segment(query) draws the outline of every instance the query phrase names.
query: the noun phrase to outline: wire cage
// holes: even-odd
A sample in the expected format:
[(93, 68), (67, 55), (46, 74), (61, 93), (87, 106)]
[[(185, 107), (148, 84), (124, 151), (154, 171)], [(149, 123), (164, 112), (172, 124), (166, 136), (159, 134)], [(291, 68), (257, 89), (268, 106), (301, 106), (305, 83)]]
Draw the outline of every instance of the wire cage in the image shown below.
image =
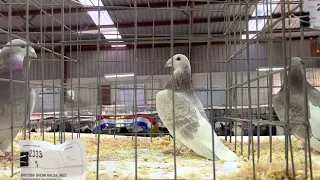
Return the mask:
[[(4, 123), (0, 131), (1, 149), (3, 153), (10, 151), (13, 156), (19, 156), (19, 149), (17, 143), (21, 140), (41, 140), (56, 144), (79, 138), (84, 142), (88, 159), (87, 173), (85, 179), (263, 179), (316, 179), (320, 177), (320, 154), (311, 148), (308, 134), (311, 128), (306, 115), (305, 122), (291, 122), (290, 107), (290, 85), (290, 75), (291, 57), (299, 57), (304, 61), (303, 72), (307, 82), (319, 90), (319, 62), (318, 31), (300, 26), (300, 14), (303, 10), (303, 1), (293, 0), (186, 0), (19, 0), (0, 0), (0, 9), (0, 84), (5, 90), (0, 97), (0, 122)], [(174, 133), (169, 133), (169, 129), (159, 115), (156, 103), (157, 94), (165, 89), (170, 77), (174, 76), (174, 68), (165, 68), (166, 62), (176, 54), (182, 54), (189, 58), (191, 66), (191, 76), (193, 88), (202, 105), (213, 132), (219, 136), (221, 142), (239, 157), (239, 162), (226, 162), (213, 156), (213, 160), (209, 160), (189, 151), (192, 147), (186, 147), (182, 154), (177, 154), (178, 143), (175, 137), (177, 131), (175, 116), (172, 117)], [(5, 74), (2, 70), (5, 66), (5, 47), (9, 49), (10, 57), (15, 57), (14, 48), (25, 48), (35, 50), (37, 57), (31, 57), (28, 50), (25, 55), (23, 69), (23, 76), (17, 78), (12, 70)], [(19, 161), (9, 161), (3, 157), (0, 179), (19, 179)], [(282, 87), (286, 96), (284, 103), (285, 117), (279, 116), (275, 113), (273, 98), (278, 94)], [(305, 126), (305, 139), (299, 139), (291, 135), (291, 126)], [(35, 91), (34, 105), (26, 87), (31, 88)], [(15, 39), (25, 40), (26, 44), (6, 44)], [(301, 103), (307, 113), (307, 97)], [(17, 65), (9, 62), (11, 70)], [(176, 106), (172, 110), (174, 114), (179, 111)], [(8, 148), (3, 142), (9, 143), (13, 145)], [(18, 103), (23, 104), (22, 109), (18, 109)], [(14, 125), (18, 127), (19, 133), (14, 129)], [(304, 85), (303, 93), (308, 94)], [(35, 109), (27, 111), (32, 105)]]

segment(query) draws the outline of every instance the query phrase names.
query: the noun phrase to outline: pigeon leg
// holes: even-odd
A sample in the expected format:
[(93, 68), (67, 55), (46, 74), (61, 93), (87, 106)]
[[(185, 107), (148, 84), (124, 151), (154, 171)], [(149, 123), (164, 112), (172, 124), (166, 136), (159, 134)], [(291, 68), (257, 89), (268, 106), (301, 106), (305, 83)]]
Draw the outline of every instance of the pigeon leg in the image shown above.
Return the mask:
[(181, 148), (177, 148), (175, 153), (174, 150), (169, 150), (163, 151), (163, 154), (169, 154), (178, 156), (182, 154), (180, 151), (181, 151)]
[(4, 141), (0, 143), (0, 149), (4, 154), (4, 155), (3, 159), (6, 160), (12, 161), (13, 158), (11, 152), (11, 141), (9, 140), (4, 140)]
[(188, 149), (187, 152), (192, 155), (194, 156), (201, 157), (203, 156), (201, 156), (191, 149)]
[(10, 151), (6, 151), (5, 154), (4, 159), (8, 161), (14, 161), (19, 160), (22, 158), (20, 157), (14, 157), (11, 153)]
[(6, 151), (5, 154), (4, 159), (10, 161), (14, 160), (13, 159), (12, 154), (11, 156), (11, 152)]
[(193, 155), (199, 155), (191, 149), (188, 149), (188, 152)]

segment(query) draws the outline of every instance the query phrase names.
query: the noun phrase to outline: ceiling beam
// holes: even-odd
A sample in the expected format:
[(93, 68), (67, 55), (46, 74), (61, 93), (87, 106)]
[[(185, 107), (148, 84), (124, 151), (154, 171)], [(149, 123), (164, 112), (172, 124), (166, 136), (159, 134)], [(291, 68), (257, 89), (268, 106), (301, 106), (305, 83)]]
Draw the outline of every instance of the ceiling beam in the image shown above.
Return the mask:
[[(139, 44), (138, 43), (137, 48), (152, 48), (169, 47), (172, 45), (169, 43), (165, 44), (153, 44), (155, 45), (149, 44)], [(128, 47), (115, 48), (108, 46), (100, 46), (100, 50), (107, 50), (126, 49), (132, 49), (135, 47), (131, 44), (130, 44), (126, 46)], [(81, 48), (82, 51), (96, 51), (97, 49), (97, 45), (82, 45)], [(179, 47), (183, 46), (185, 47), (189, 47), (189, 43), (174, 43), (174, 47)], [(192, 43), (192, 46), (196, 46), (207, 45), (207, 42), (199, 42), (195, 43)], [(315, 39), (319, 37), (320, 36), (308, 36), (304, 37), (305, 40), (309, 40), (311, 38)], [(226, 43), (222, 41), (220, 42), (213, 42), (210, 44), (215, 45), (222, 45)], [(66, 53), (70, 51), (70, 46), (66, 46), (65, 49)], [(71, 50), (73, 51), (76, 51), (77, 46), (71, 46)], [(300, 36), (298, 37), (292, 37), (292, 40), (300, 40)]]
[[(100, 7), (100, 10), (114, 11), (121, 10), (133, 10), (133, 5), (125, 4), (115, 4), (111, 6), (110, 5), (108, 6)], [(137, 7), (142, 8), (148, 8), (152, 9), (157, 8), (163, 8), (170, 7), (170, 3), (164, 2), (159, 2), (155, 3), (149, 3), (137, 4)], [(67, 13), (71, 12), (72, 13), (94, 11), (98, 11), (98, 7), (73, 7), (69, 8), (65, 8), (63, 13)], [(173, 6), (176, 7), (181, 7), (185, 6), (190, 7), (192, 2), (190, 1), (175, 1), (177, 2), (173, 2)], [(62, 12), (61, 8), (50, 8), (46, 9), (42, 10), (46, 12), (49, 14), (61, 14)], [(26, 12), (24, 11), (13, 11), (11, 16), (25, 16)], [(40, 15), (41, 10), (29, 10), (29, 15)], [(203, 5), (207, 4), (207, 2), (194, 2), (196, 6)], [(210, 2), (210, 4), (214, 4), (226, 2), (227, 1), (217, 0), (219, 1)], [(8, 11), (4, 11), (0, 13), (6, 16), (9, 16)]]
[[(153, 3), (145, 3), (137, 4), (137, 7), (156, 8), (160, 8), (171, 7), (171, 3), (169, 2), (155, 2)], [(190, 8), (193, 2), (189, 0), (190, 1), (174, 1), (173, 4), (174, 7), (189, 6)], [(194, 1), (194, 6), (205, 5), (208, 3), (204, 1)], [(217, 0), (215, 1), (208, 2), (211, 4), (215, 4), (228, 2), (224, 0)], [(113, 6), (118, 7), (134, 7), (134, 5), (129, 5), (113, 4)]]
[[(109, 25), (102, 25), (98, 26), (95, 24), (85, 25), (82, 27), (86, 30), (96, 30), (100, 28), (112, 28), (116, 27), (121, 29), (122, 28), (133, 28), (135, 27), (135, 23), (119, 23), (121, 24)], [(138, 27), (143, 27), (162, 26), (168, 26), (172, 25), (170, 20), (165, 20), (167, 21), (159, 21), (151, 22), (153, 21), (143, 22), (139, 22), (137, 23)], [(175, 25), (182, 25), (189, 24), (190, 20), (186, 19), (187, 20), (174, 20), (173, 23)], [(199, 19), (194, 19), (193, 22), (194, 24), (203, 23), (207, 23), (209, 19), (205, 18), (197, 18)], [(213, 23), (220, 22), (224, 22), (224, 17), (215, 17), (210, 19), (210, 22)], [(31, 28), (30, 27), (29, 32), (40, 32), (41, 28)], [(81, 29), (82, 28), (78, 26), (71, 26), (71, 28), (69, 27), (71, 30), (76, 31), (77, 29)], [(53, 31), (61, 31), (61, 26), (55, 26), (54, 28), (53, 26)], [(45, 28), (46, 32), (52, 32), (52, 27), (47, 27)], [(13, 31), (18, 31), (18, 29), (13, 29)]]
[[(84, 25), (85, 30), (96, 30), (99, 28), (111, 28), (116, 27), (121, 29), (122, 28), (133, 28), (135, 27), (135, 23), (131, 22), (129, 23), (118, 23), (120, 24), (115, 23), (115, 25), (103, 25), (97, 26), (96, 24)], [(163, 21), (157, 21), (153, 22), (151, 21), (143, 22), (139, 22), (137, 23), (138, 27), (142, 27), (163, 26), (168, 26), (172, 25), (170, 20), (165, 20)], [(190, 23), (190, 19), (186, 19), (184, 20), (174, 20), (173, 23), (175, 25), (185, 25)], [(223, 17), (212, 17), (210, 20), (211, 23), (214, 23), (225, 22), (225, 18)], [(193, 23), (194, 24), (205, 23), (209, 22), (207, 18), (194, 18)], [(30, 28), (29, 31), (32, 32), (40, 32), (40, 28)], [(61, 26), (60, 26), (53, 27), (53, 31), (57, 32), (61, 31)], [(276, 19), (281, 17), (281, 14), (274, 14), (273, 13), (272, 18)], [(80, 29), (82, 28), (78, 26), (71, 26), (72, 31), (77, 31), (75, 30)], [(45, 30), (47, 31), (45, 32), (52, 32), (52, 27), (47, 27)], [(270, 17), (266, 16), (259, 16), (258, 19), (267, 19)], [(255, 17), (249, 17), (249, 20), (254, 20), (257, 18)], [(19, 31), (19, 29), (13, 29), (13, 31)], [(245, 17), (242, 17), (241, 20), (245, 20)], [(232, 19), (234, 18), (230, 17), (230, 21), (234, 20)], [(298, 16), (298, 13), (294, 13), (297, 14)]]

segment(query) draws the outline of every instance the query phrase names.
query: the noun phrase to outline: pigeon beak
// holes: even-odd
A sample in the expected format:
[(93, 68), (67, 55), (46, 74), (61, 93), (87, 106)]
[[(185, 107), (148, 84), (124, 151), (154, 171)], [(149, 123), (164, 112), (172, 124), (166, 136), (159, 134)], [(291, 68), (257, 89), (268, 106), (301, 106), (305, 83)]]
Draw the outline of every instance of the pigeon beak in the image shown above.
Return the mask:
[(37, 55), (34, 49), (35, 48), (29, 47), (29, 55), (30, 57), (37, 58)]
[(172, 59), (173, 58), (169, 59), (165, 65), (165, 67), (171, 67), (172, 65)]

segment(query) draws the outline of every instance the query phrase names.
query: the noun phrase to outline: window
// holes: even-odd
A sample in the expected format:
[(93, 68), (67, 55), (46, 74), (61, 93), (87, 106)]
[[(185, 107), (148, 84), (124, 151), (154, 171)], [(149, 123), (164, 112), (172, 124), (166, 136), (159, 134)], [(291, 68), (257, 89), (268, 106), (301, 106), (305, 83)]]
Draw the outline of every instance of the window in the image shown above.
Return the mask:
[[(275, 10), (279, 3), (275, 3), (275, 2), (279, 2), (278, 0), (274, 0), (271, 5), (271, 10), (270, 7), (270, 2), (264, 1), (266, 2), (260, 3), (258, 4), (255, 9), (251, 16), (254, 17), (257, 15), (258, 16), (270, 16)], [(263, 19), (255, 20), (249, 20), (248, 23), (248, 27), (249, 31), (261, 31), (267, 22), (267, 20)], [(249, 39), (255, 38), (254, 36), (257, 34), (249, 34)], [(246, 39), (246, 34), (245, 34), (240, 38), (245, 39)], [(266, 10), (269, 9), (269, 12)]]
[[(120, 103), (122, 104), (129, 105), (133, 105), (134, 103), (135, 97), (134, 88), (134, 84), (128, 84), (124, 85), (120, 85)], [(145, 97), (144, 88), (144, 84), (137, 84), (137, 105), (141, 105), (145, 104)]]
[[(212, 104), (211, 103), (211, 93), (209, 88), (205, 86), (197, 86), (196, 89), (196, 94), (200, 100), (205, 109), (205, 107), (210, 107), (212, 105), (222, 105), (222, 92), (220, 91), (212, 91), (212, 97), (213, 95)], [(212, 89), (220, 89), (220, 86), (213, 86)]]
[(60, 88), (44, 88), (42, 94), (42, 89), (40, 88), (34, 88), (38, 97), (36, 97), (36, 101), (35, 105), (34, 112), (41, 112), (42, 106), (42, 98), (43, 100), (43, 110), (46, 111), (60, 111)]

